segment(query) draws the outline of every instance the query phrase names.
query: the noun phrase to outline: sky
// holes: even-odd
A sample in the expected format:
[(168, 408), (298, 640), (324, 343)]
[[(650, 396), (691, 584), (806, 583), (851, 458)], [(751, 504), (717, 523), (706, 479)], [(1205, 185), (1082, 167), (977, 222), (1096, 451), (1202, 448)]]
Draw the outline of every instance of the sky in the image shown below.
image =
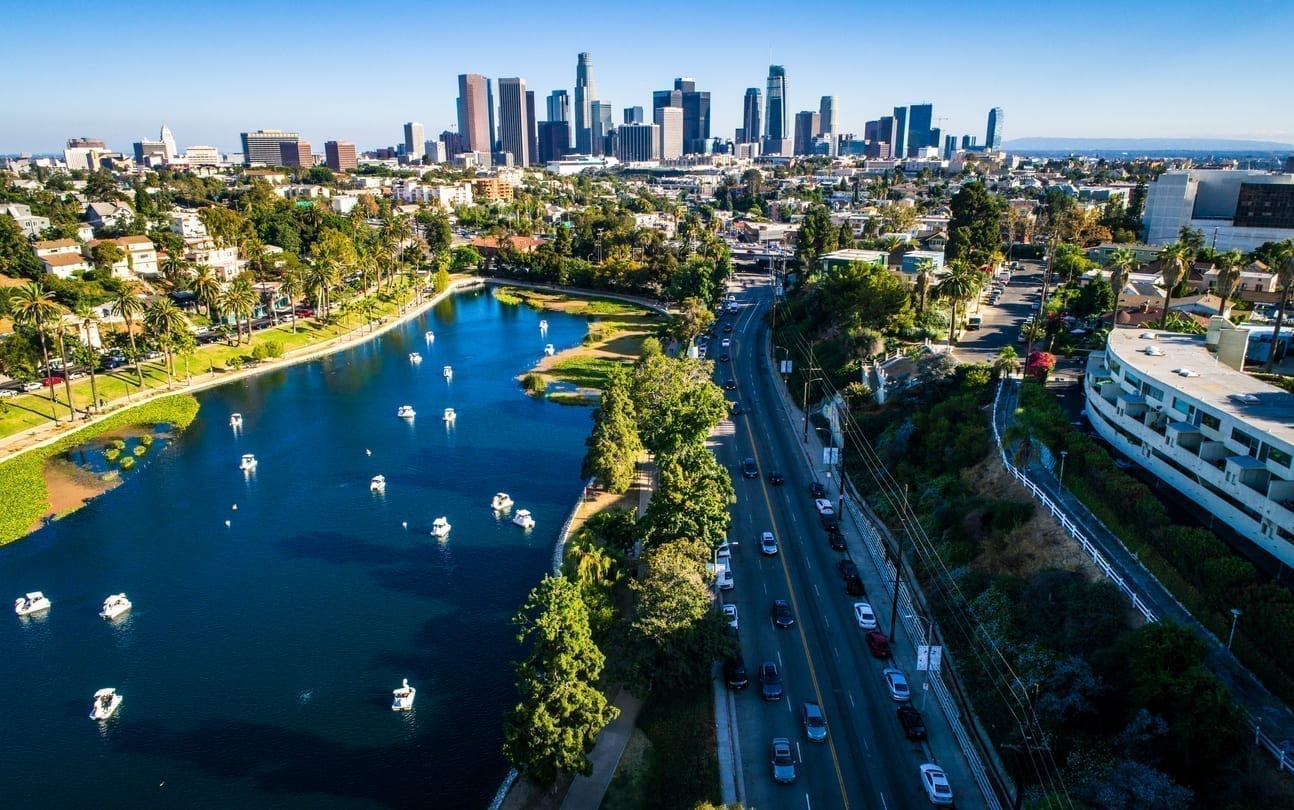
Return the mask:
[(617, 123), (625, 106), (651, 107), (651, 93), (686, 75), (711, 92), (712, 136), (732, 138), (747, 87), (765, 88), (769, 63), (786, 67), (789, 112), (817, 108), (823, 94), (837, 97), (841, 131), (862, 134), (864, 123), (902, 105), (929, 102), (944, 133), (984, 136), (989, 108), (1004, 108), (1004, 140), (1027, 137), (1217, 137), (1294, 142), (1294, 63), (1282, 50), (1294, 17), (1292, 0), (1144, 0), (929, 2), (918, 5), (848, 1), (692, 0), (452, 3), (231, 0), (221, 4), (68, 0), (53, 7), (23, 2), (5, 10), (5, 48), (1, 52), (0, 153), (58, 153), (69, 136), (99, 137), (120, 152), (168, 124), (180, 148), (202, 144), (238, 152), (240, 132), (266, 127), (299, 132), (321, 154), (325, 140), (351, 140), (362, 150), (398, 144), (404, 121), (421, 121), (429, 138), (454, 125), (458, 73), (525, 78), (543, 119), (545, 95), (557, 88), (573, 89), (577, 52), (591, 53), (598, 96), (612, 103)]

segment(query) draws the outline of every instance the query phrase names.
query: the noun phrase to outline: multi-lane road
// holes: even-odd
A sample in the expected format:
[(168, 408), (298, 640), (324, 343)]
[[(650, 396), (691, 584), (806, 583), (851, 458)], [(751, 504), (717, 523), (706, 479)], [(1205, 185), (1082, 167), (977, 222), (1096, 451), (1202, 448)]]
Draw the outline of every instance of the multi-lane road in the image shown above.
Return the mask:
[[(933, 697), (925, 705), (929, 740), (916, 743), (905, 738), (881, 672), (888, 665), (905, 671), (916, 707), (923, 705), (921, 673), (916, 672), (916, 652), (900, 623), (891, 661), (872, 657), (853, 618), (852, 604), (861, 599), (872, 603), (886, 631), (890, 620), (889, 586), (881, 582), (848, 521), (844, 530), (867, 591), (867, 597), (849, 597), (836, 565), (848, 554), (832, 550), (808, 488), (813, 479), (825, 483), (834, 502), (838, 489), (805, 450), (803, 422), (793, 422), (781, 402), (763, 316), (773, 293), (767, 276), (742, 276), (750, 286), (736, 289), (740, 311), (723, 316), (715, 331), (731, 340), (729, 348), (711, 347), (718, 382), (735, 381), (729, 397), (742, 403), (743, 410), (718, 430), (715, 452), (731, 471), (737, 495), (730, 534), (735, 589), (723, 592), (723, 601), (738, 606), (742, 653), (751, 679), (749, 688), (731, 693), (743, 778), (745, 805), (750, 808), (929, 808), (918, 765), (935, 761), (947, 771), (959, 808), (986, 806)], [(776, 784), (770, 768), (772, 738), (789, 737), (795, 747), (796, 782)], [(762, 701), (757, 671), (765, 659), (778, 663), (785, 692), (780, 702)], [(830, 732), (824, 742), (809, 741), (799, 715), (806, 700), (822, 705)], [(774, 599), (788, 599), (796, 621), (790, 629), (777, 629), (770, 616)], [(759, 536), (769, 530), (778, 537), (778, 555), (761, 554)], [(742, 477), (741, 461), (754, 457), (761, 475), (756, 479)], [(768, 474), (777, 470), (785, 476), (784, 486), (772, 485)], [(734, 325), (731, 334), (720, 331), (725, 322)], [(730, 362), (717, 360), (726, 351)]]

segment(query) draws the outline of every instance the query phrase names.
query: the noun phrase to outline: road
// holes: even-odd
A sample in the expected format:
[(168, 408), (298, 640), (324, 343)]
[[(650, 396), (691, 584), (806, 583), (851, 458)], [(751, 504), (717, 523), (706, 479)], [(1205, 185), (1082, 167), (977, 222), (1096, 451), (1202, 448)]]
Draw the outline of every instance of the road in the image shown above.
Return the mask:
[[(922, 706), (921, 678), (915, 670), (915, 649), (899, 624), (894, 663), (871, 657), (851, 614), (855, 598), (847, 595), (836, 565), (844, 555), (831, 549), (808, 490), (821, 459), (808, 459), (802, 441), (803, 423), (793, 423), (783, 407), (765, 348), (768, 340), (762, 315), (772, 301), (768, 277), (743, 276), (751, 286), (736, 289), (741, 309), (720, 322), (733, 324), (730, 348), (712, 347), (719, 382), (736, 381), (728, 397), (741, 401), (744, 411), (717, 431), (716, 455), (732, 472), (737, 497), (730, 534), (735, 588), (722, 596), (739, 607), (739, 637), (752, 685), (734, 694), (747, 808), (929, 808), (918, 774), (919, 763), (937, 761), (947, 770), (959, 807), (974, 808), (985, 806), (934, 699), (925, 713), (931, 739), (925, 744), (905, 739), (880, 671), (886, 666), (900, 666), (908, 676), (916, 706)], [(890, 617), (889, 587), (880, 581), (855, 536), (848, 537), (871, 601), (885, 629)], [(773, 783), (769, 761), (772, 737), (787, 736), (796, 744), (797, 780), (789, 786)], [(826, 743), (808, 742), (800, 718), (800, 707), (807, 700), (822, 705), (830, 729)], [(764, 659), (778, 662), (785, 689), (782, 701), (768, 703), (760, 698), (758, 667)], [(788, 599), (797, 621), (789, 631), (775, 628), (769, 612), (773, 599)], [(781, 553), (770, 557), (760, 554), (758, 535), (771, 529), (778, 539)], [(741, 460), (753, 456), (762, 474), (756, 480), (741, 477)], [(771, 485), (767, 474), (777, 469), (785, 475), (785, 486)], [(833, 500), (839, 496), (832, 481), (820, 474)], [(728, 364), (716, 360), (725, 350), (732, 358)]]

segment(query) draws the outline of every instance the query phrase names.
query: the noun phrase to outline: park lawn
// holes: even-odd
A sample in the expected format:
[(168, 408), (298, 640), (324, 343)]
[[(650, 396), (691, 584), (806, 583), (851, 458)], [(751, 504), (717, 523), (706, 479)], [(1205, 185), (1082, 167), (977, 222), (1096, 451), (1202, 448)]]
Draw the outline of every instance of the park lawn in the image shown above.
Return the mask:
[(617, 360), (599, 356), (578, 356), (558, 360), (547, 368), (547, 373), (555, 379), (575, 385), (582, 388), (591, 388), (602, 390), (605, 386), (614, 367), (626, 365), (625, 361)]

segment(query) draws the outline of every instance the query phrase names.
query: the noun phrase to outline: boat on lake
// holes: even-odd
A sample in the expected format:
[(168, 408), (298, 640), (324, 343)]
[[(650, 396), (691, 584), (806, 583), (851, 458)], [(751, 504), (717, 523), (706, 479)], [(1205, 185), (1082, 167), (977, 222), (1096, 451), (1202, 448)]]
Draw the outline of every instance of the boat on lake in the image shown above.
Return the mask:
[(548, 328), (548, 324), (546, 320), (539, 320), (539, 327), (542, 331), (546, 331)]
[(545, 356), (553, 356), (555, 353), (555, 349), (554, 344), (550, 343), (545, 345), (544, 352)]
[(111, 717), (122, 703), (123, 697), (113, 688), (106, 688), (95, 691), (90, 718), (97, 721), (105, 721)]
[(424, 337), (425, 341), (429, 344), (434, 342), (435, 336), (434, 331), (429, 330), (424, 333)]
[(453, 374), (453, 370), (451, 365), (445, 365), (442, 370), (443, 376), (448, 380), (452, 380)]
[(411, 352), (408, 356), (410, 362), (416, 365), (422, 362), (422, 357), (420, 353), (416, 352)]
[(532, 529), (535, 525), (535, 521), (530, 511), (526, 509), (518, 509), (512, 519), (512, 523), (527, 530)]
[(442, 516), (434, 519), (430, 534), (442, 540), (447, 538), (452, 528), (446, 517)]
[(231, 427), (238, 428), (242, 426), (243, 420), (241, 413), (232, 413), (229, 420)]
[(132, 604), (124, 593), (108, 596), (103, 603), (103, 607), (99, 614), (102, 619), (109, 620), (116, 619), (132, 609)]
[(371, 479), (370, 488), (371, 491), (380, 492), (384, 492), (386, 484), (385, 476), (380, 474), (375, 476)]
[(391, 707), (393, 711), (403, 711), (412, 710), (416, 694), (416, 688), (409, 685), (407, 678), (402, 680), (402, 687), (393, 690), (393, 702)]
[(456, 419), (456, 413), (452, 407), (444, 408), (443, 419), (446, 422), (454, 422)]
[(27, 593), (26, 595), (15, 600), (15, 613), (20, 616), (26, 616), (50, 609), (51, 604), (48, 598), (40, 591)]
[(397, 411), (397, 416), (406, 419), (413, 419), (416, 415), (414, 408), (410, 405), (401, 405)]
[(491, 506), (494, 511), (504, 511), (512, 507), (514, 502), (512, 498), (507, 493), (499, 492), (493, 498), (491, 502)]
[(257, 466), (258, 462), (253, 454), (248, 453), (242, 455), (239, 467), (243, 471), (248, 472), (254, 470)]

